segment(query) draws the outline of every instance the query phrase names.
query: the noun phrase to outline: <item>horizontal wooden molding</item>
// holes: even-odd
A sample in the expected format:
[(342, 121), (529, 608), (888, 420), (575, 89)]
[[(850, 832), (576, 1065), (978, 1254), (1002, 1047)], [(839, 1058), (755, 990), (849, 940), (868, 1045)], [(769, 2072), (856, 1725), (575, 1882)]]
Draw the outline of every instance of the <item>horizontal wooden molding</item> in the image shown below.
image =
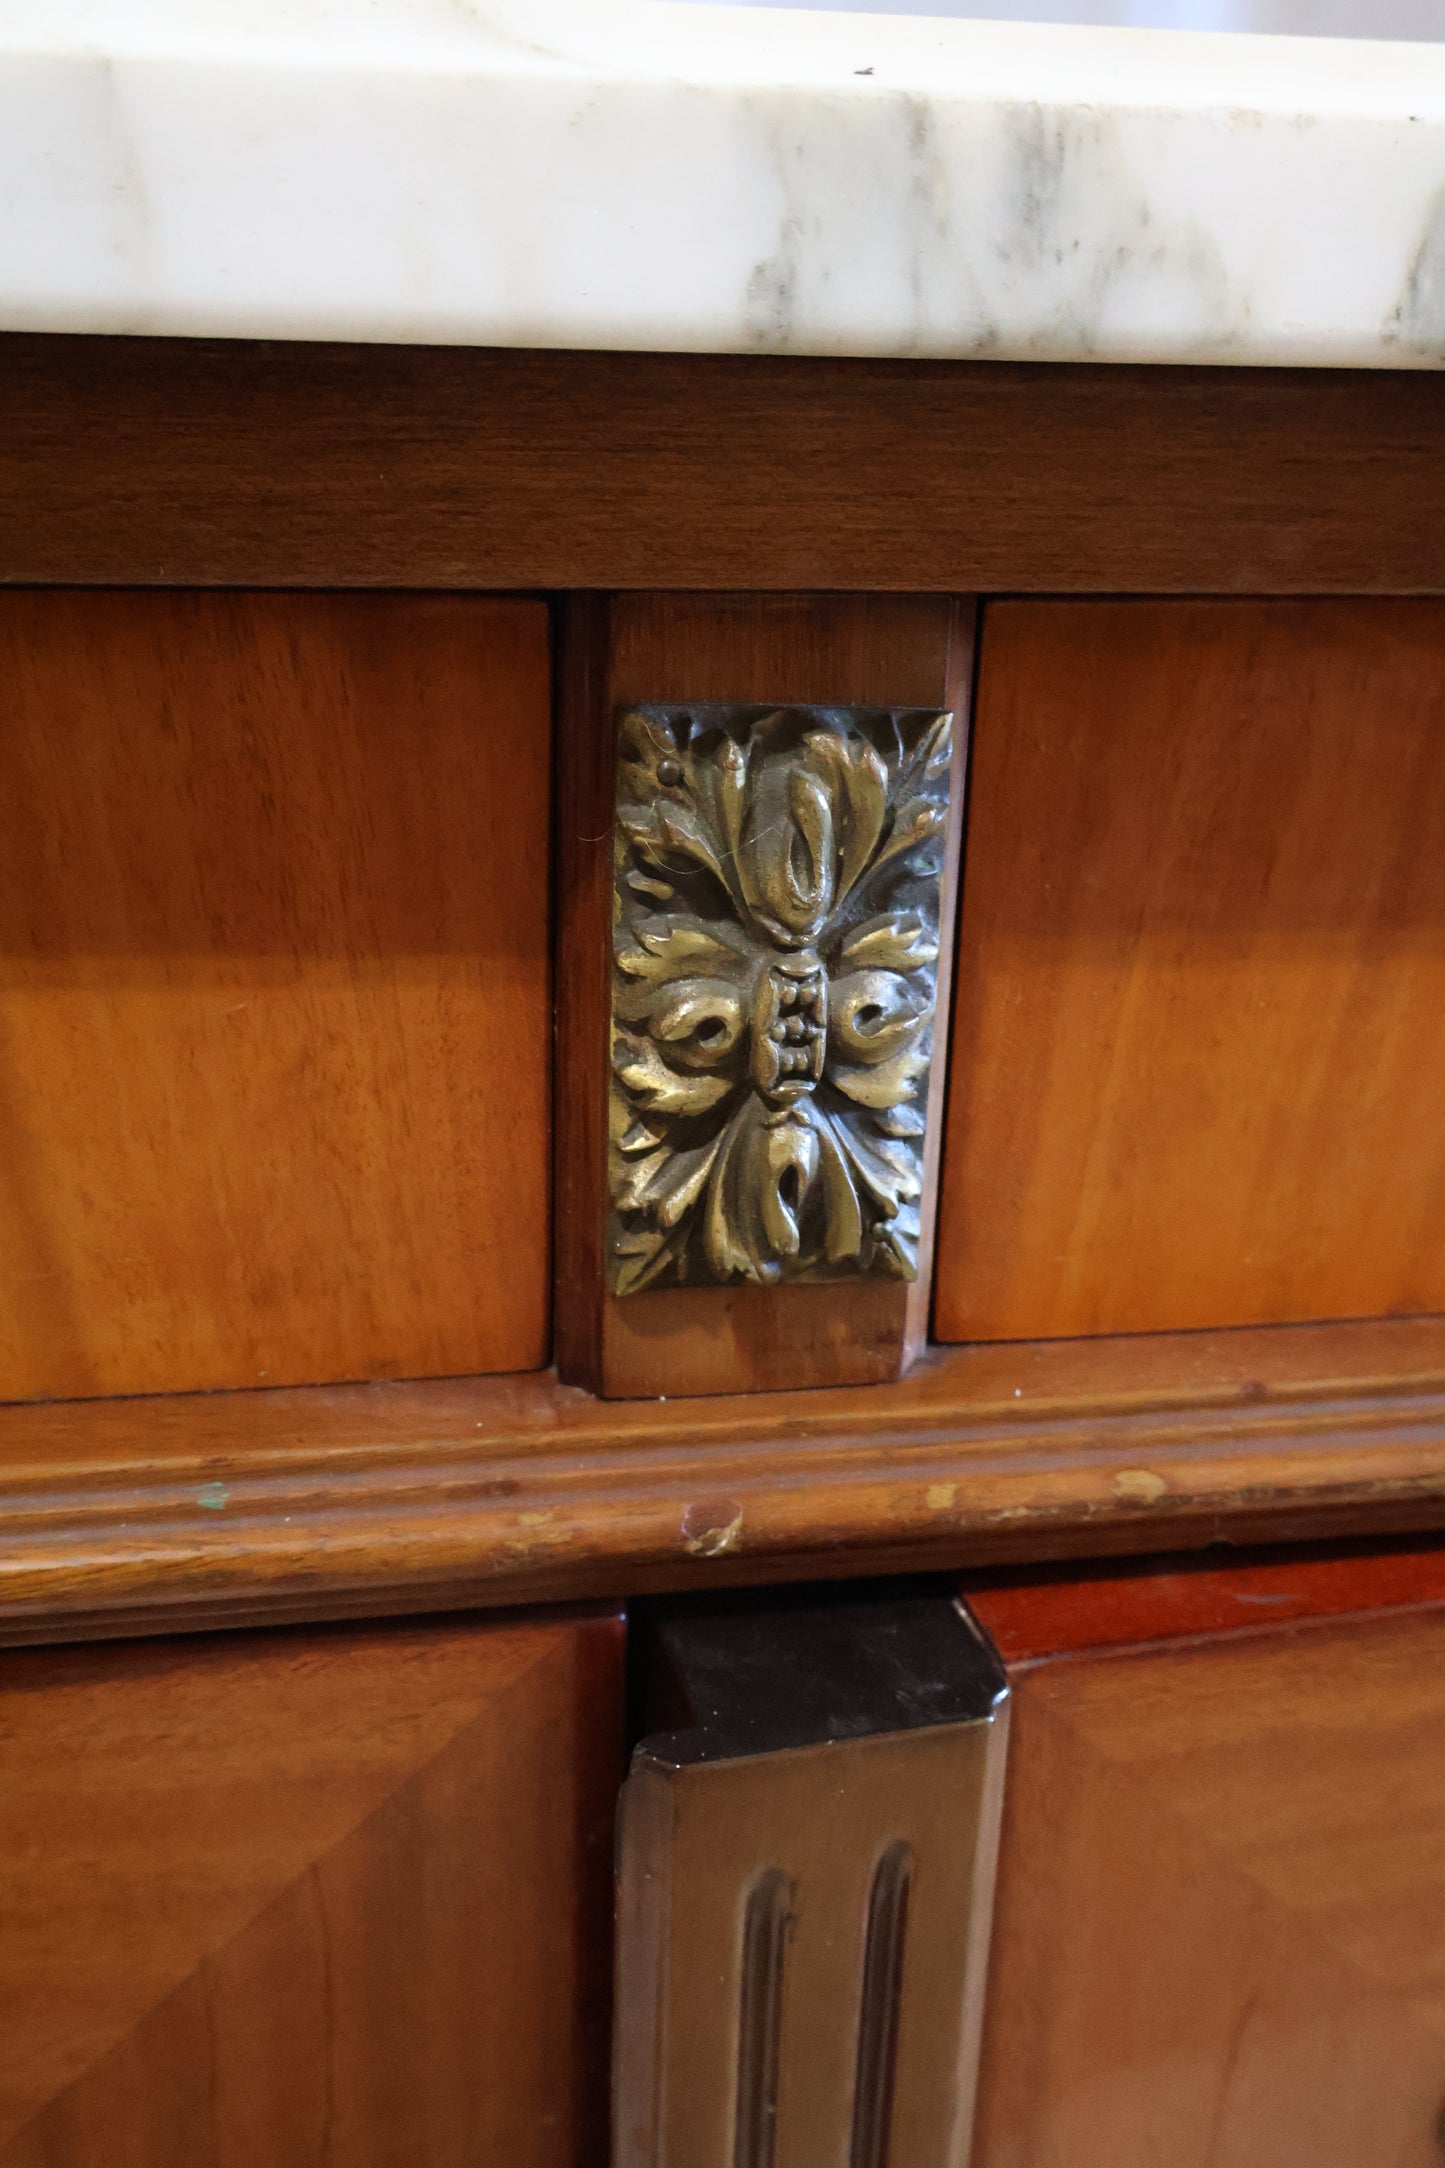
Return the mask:
[(1445, 593), (1445, 377), (1433, 373), (594, 353), (14, 334), (0, 336), (0, 580), (25, 583), (552, 588), (724, 588), (1286, 593)]
[(605, 1405), (545, 1374), (0, 1408), (0, 1637), (10, 1642), (531, 1601), (1264, 1540), (1385, 1533), (1445, 1525), (1445, 1319), (934, 1349), (898, 1384), (724, 1399)]

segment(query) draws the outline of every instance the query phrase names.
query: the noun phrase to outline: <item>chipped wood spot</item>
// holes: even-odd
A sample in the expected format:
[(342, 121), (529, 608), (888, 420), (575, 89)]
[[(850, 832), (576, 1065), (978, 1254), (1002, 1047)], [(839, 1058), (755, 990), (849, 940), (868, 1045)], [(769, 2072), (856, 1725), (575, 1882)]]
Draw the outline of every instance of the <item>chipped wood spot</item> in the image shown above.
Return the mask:
[(1121, 1496), (1149, 1503), (1156, 1502), (1168, 1493), (1168, 1485), (1164, 1479), (1152, 1471), (1141, 1469), (1127, 1469), (1119, 1472), (1112, 1479), (1113, 1488)]
[(681, 1531), (685, 1548), (690, 1556), (707, 1558), (718, 1556), (733, 1547), (741, 1531), (743, 1520), (743, 1507), (732, 1499), (712, 1499), (698, 1502), (688, 1507), (682, 1516)]

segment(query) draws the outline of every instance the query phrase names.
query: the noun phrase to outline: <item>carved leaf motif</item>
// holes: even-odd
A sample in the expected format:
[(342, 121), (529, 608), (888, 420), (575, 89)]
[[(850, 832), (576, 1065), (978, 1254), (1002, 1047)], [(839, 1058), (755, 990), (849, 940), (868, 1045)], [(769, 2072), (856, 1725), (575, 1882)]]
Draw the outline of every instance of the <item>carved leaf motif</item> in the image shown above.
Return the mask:
[(636, 809), (619, 815), (637, 850), (650, 862), (660, 867), (668, 867), (679, 861), (691, 860), (704, 867), (726, 884), (720, 857), (714, 843), (694, 814), (688, 808), (663, 802), (647, 810)]
[(946, 794), (953, 747), (953, 719), (951, 713), (940, 713), (929, 721), (917, 743), (911, 763), (905, 773), (905, 784), (910, 791), (929, 790)]
[(723, 1140), (718, 1138), (708, 1145), (692, 1151), (677, 1152), (662, 1151), (628, 1169), (628, 1179), (618, 1193), (618, 1208), (629, 1211), (650, 1211), (661, 1228), (672, 1230), (698, 1200)]
[(664, 1147), (629, 1165), (615, 1188), (615, 1203), (624, 1213), (645, 1211), (654, 1201), (653, 1184), (655, 1178), (672, 1164), (676, 1155)]
[(825, 1208), (825, 1255), (829, 1264), (835, 1266), (857, 1259), (864, 1245), (865, 1229), (861, 1205), (846, 1158), (838, 1142), (835, 1124), (825, 1116), (820, 1119), (820, 1166)]
[(938, 944), (917, 912), (877, 916), (856, 927), (838, 950), (837, 961), (839, 969), (879, 969), (905, 972), (925, 969), (938, 961)]
[(946, 822), (946, 809), (921, 799), (899, 808), (891, 834), (880, 850), (870, 872), (877, 873), (899, 854), (913, 850), (940, 833)]
[(616, 1148), (622, 1155), (632, 1155), (653, 1150), (665, 1140), (666, 1128), (649, 1126), (644, 1120), (627, 1122), (616, 1139)]
[(637, 710), (624, 717), (620, 731), (621, 773), (631, 796), (638, 803), (649, 803), (659, 788), (658, 769), (664, 761), (676, 759), (677, 748), (674, 739), (664, 725), (644, 711)]
[(650, 1111), (666, 1114), (701, 1115), (724, 1099), (732, 1088), (728, 1078), (708, 1075), (683, 1076), (666, 1064), (652, 1043), (625, 1032), (618, 1032), (620, 1052), (615, 1064), (617, 1077), (637, 1104)]
[(658, 1230), (642, 1229), (622, 1232), (614, 1241), (614, 1291), (620, 1295), (639, 1291), (659, 1279), (676, 1264), (682, 1245), (677, 1235), (669, 1236)]
[(673, 707), (633, 709), (622, 721), (616, 841), (611, 1257), (614, 1290), (627, 1294), (669, 1279), (777, 1279), (849, 1271), (916, 1275), (924, 1110), (938, 954), (938, 837), (946, 824), (951, 718), (914, 710)]
[(922, 1138), (926, 1127), (922, 1110), (917, 1105), (904, 1103), (877, 1112), (875, 1117), (879, 1130), (889, 1137), (902, 1139)]
[(897, 1217), (875, 1230), (874, 1253), (880, 1270), (893, 1277), (908, 1280), (917, 1278), (920, 1222), (916, 1208), (901, 1207)]
[(842, 904), (874, 852), (883, 828), (888, 802), (888, 776), (882, 759), (866, 740), (853, 741), (819, 733), (807, 739), (808, 750), (813, 763), (828, 786), (830, 797), (837, 810), (838, 858), (835, 904)]
[(838, 1054), (843, 1061), (869, 1065), (883, 1063), (913, 1045), (931, 1017), (931, 997), (914, 993), (909, 981), (892, 971), (868, 970), (855, 972), (835, 982), (829, 1011)]
[(637, 945), (617, 951), (616, 968), (630, 976), (667, 981), (695, 972), (707, 975), (737, 972), (747, 967), (748, 945), (738, 930), (681, 914), (671, 918), (660, 916), (639, 922), (635, 928)]
[(839, 1062), (829, 1071), (835, 1087), (860, 1106), (885, 1111), (916, 1096), (918, 1076), (929, 1066), (930, 1053), (928, 1048), (915, 1045), (907, 1047), (887, 1060), (871, 1066), (850, 1066)]
[[(834, 860), (834, 831), (832, 798), (816, 776), (799, 767), (788, 775), (787, 809), (791, 824), (768, 833), (779, 838), (778, 846), (769, 854), (772, 876), (767, 899), (776, 915), (801, 930), (810, 930), (816, 916), (826, 910), (833, 894)], [(761, 840), (756, 850), (760, 862), (763, 857)]]
[(688, 980), (670, 990), (669, 998), (655, 998), (652, 1005), (651, 1030), (673, 1058), (695, 1067), (716, 1067), (735, 1048), (747, 1025), (736, 990), (716, 981)]
[(743, 1103), (722, 1140), (708, 1197), (706, 1227), (707, 1258), (719, 1278), (735, 1273), (766, 1284), (781, 1277), (787, 1263), (801, 1253), (800, 1207), (817, 1171), (819, 1152), (818, 1134), (809, 1114), (788, 1112), (778, 1119), (752, 1094)]
[(904, 1202), (916, 1200), (921, 1190), (921, 1171), (913, 1154), (900, 1144), (866, 1134), (855, 1116), (841, 1115), (835, 1124), (839, 1139), (861, 1185), (863, 1193), (887, 1218), (895, 1215)]

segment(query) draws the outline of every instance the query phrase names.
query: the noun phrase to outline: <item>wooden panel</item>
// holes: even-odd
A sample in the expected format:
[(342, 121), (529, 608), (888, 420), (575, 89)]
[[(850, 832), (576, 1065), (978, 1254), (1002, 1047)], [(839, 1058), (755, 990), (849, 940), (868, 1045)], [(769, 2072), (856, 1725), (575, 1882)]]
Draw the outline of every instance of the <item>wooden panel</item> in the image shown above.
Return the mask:
[(470, 2168), (481, 2160), (534, 2168), (593, 2168), (605, 2144), (612, 1813), (622, 1765), (621, 1632), (615, 1619), (488, 1626), (438, 1624), (9, 1655), (0, 1666), (0, 1912), (0, 2163), (5, 2168), (296, 2168), (323, 2159), (337, 2168)]
[(1085, 1573), (1076, 1564), (1022, 1573), (1006, 1569), (974, 1587), (975, 1605), (1000, 1656), (1010, 1665), (1049, 1656), (1157, 1640), (1175, 1640), (1286, 1627), (1375, 1610), (1437, 1609), (1445, 1605), (1445, 1547), (1403, 1538), (1386, 1547), (1341, 1546), (1256, 1552), (1218, 1564), (1218, 1552), (1155, 1560), (1124, 1568), (1112, 1561)]
[(937, 1328), (940, 1339), (1033, 1337), (1432, 1312), (1445, 1308), (1445, 1136), (1438, 1091), (1445, 1050), (1445, 611), (1433, 602), (1004, 604), (988, 612), (981, 671), (941, 1219)]
[(1445, 1319), (932, 1349), (897, 1384), (686, 1402), (601, 1403), (546, 1376), (14, 1407), (0, 1411), (0, 1639), (51, 1639), (219, 1624), (818, 1577), (1281, 1539), (1423, 1529), (1445, 1525)]
[[(862, 1276), (819, 1284), (660, 1287), (616, 1298), (604, 1287), (603, 1220), (605, 1210), (604, 1119), (610, 1022), (611, 895), (617, 713), (625, 702), (729, 700), (950, 708), (955, 714), (955, 808), (943, 881), (941, 925), (952, 926), (971, 661), (971, 614), (948, 598), (735, 597), (594, 598), (576, 614), (564, 666), (559, 993), (557, 1352), (562, 1377), (610, 1396), (714, 1393), (874, 1381), (896, 1375), (921, 1346), (926, 1333), (932, 1235), (932, 1193), (939, 1139), (944, 1062), (933, 1063), (925, 1179), (925, 1222), (916, 1283)], [(946, 1046), (950, 955), (946, 930), (938, 965), (937, 1047)]]
[(541, 604), (411, 598), (50, 592), (0, 597), (0, 1120), (7, 1140), (0, 1170), (0, 1396), (80, 1395), (533, 1367), (546, 1359), (548, 663)]
[(544, 352), (14, 335), (0, 340), (0, 577), (8, 581), (517, 587), (1395, 593), (1445, 590), (1445, 379), (1438, 373)]
[[(1270, 2168), (1301, 2161), (1318, 2168), (1430, 2168), (1445, 2094), (1445, 1853), (1440, 1826), (1445, 1783), (1445, 1607), (1419, 1608), (1418, 1565), (1401, 1561), (1401, 1609), (1381, 1608), (1329, 1623), (1272, 1628), (1268, 1604), (1256, 1607), (1254, 1630), (1012, 1666), (1013, 1722), (974, 2168)], [(1178, 1606), (1168, 1592), (1152, 1621), (1144, 1595), (1133, 1598), (1142, 1639), (1168, 1632)], [(992, 1607), (985, 1593), (974, 1604), (986, 1624)]]

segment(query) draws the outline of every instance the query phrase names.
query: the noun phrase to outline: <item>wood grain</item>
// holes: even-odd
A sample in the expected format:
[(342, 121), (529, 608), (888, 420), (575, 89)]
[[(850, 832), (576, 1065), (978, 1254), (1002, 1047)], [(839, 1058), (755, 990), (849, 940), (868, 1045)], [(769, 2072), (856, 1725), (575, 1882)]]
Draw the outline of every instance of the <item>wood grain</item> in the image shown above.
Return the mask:
[(71, 591), (0, 596), (0, 1126), (0, 1398), (95, 1394), (533, 1367), (547, 1358), (548, 628), (541, 604), (449, 598), (93, 593)]
[[(1435, 2159), (1445, 2075), (1445, 1854), (1438, 1829), (1445, 1771), (1445, 1616), (1437, 1566), (1434, 1602), (1419, 1604), (1418, 1572), (1405, 1570), (1402, 1609), (1383, 1606), (1321, 1623), (1274, 1626), (1268, 1604), (1256, 1606), (1254, 1631), (1169, 1641), (1177, 1605), (1168, 1590), (1154, 1618), (1137, 1592), (1139, 1644), (1011, 1666), (1012, 1724), (974, 2168), (1270, 2168), (1300, 2161), (1328, 2168), (1426, 2168)], [(1290, 1568), (1278, 1568), (1274, 1594), (1289, 1594)]]
[(1387, 1323), (932, 1350), (891, 1386), (607, 1405), (543, 1376), (50, 1405), (0, 1410), (0, 1637), (16, 1641), (601, 1595), (1199, 1546), (1445, 1527), (1445, 1321)]
[(0, 2162), (7, 2168), (238, 2168), (324, 2159), (339, 2168), (506, 2161), (527, 2168), (591, 2168), (605, 2148), (611, 1822), (622, 1757), (621, 1630), (616, 1619), (431, 1624), (13, 1654), (0, 1667), (0, 1909)]
[[(881, 1381), (906, 1368), (926, 1339), (935, 1187), (945, 1063), (936, 1059), (931, 1078), (924, 1229), (916, 1284), (864, 1277), (813, 1285), (656, 1288), (618, 1299), (606, 1289), (602, 1237), (607, 1192), (604, 1153), (610, 1026), (611, 880), (617, 714), (625, 702), (710, 699), (952, 708), (955, 715), (955, 812), (941, 894), (941, 924), (952, 927), (970, 696), (972, 610), (947, 598), (883, 596), (852, 598), (736, 595), (588, 598), (565, 639), (562, 683), (571, 695), (559, 721), (559, 1095), (557, 1115), (557, 1356), (562, 1378), (611, 1397), (726, 1393)], [(947, 936), (939, 959), (937, 1045), (946, 1047), (951, 951)]]
[(1438, 373), (714, 357), (15, 335), (0, 341), (0, 579), (15, 582), (635, 588), (1391, 593), (1445, 591), (1445, 382)]
[(1220, 1563), (1209, 1553), (1134, 1562), (1100, 1561), (1093, 1571), (1069, 1563), (1052, 1569), (1004, 1570), (969, 1584), (970, 1602), (1002, 1659), (1010, 1665), (1085, 1650), (1285, 1627), (1380, 1610), (1433, 1609), (1445, 1604), (1445, 1548), (1436, 1540), (1400, 1538), (1387, 1545), (1342, 1545), (1252, 1552)]
[(1004, 603), (988, 610), (983, 644), (943, 1195), (936, 1328), (942, 1340), (1123, 1332), (1445, 1310), (1445, 1140), (1437, 1088), (1445, 1061), (1445, 612), (1435, 602)]

